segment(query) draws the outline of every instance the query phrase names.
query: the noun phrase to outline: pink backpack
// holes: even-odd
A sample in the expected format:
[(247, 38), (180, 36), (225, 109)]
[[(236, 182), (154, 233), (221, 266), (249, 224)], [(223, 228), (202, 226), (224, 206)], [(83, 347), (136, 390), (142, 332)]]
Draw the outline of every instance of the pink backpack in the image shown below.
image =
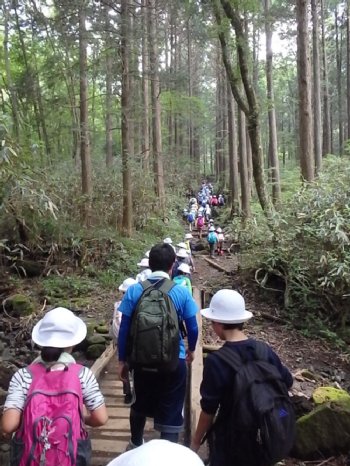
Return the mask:
[(79, 376), (82, 366), (78, 364), (69, 364), (62, 370), (52, 370), (39, 363), (33, 363), (28, 368), (32, 376), (32, 382), (29, 389), (23, 412), (21, 426), (14, 436), (11, 447), (11, 466), (86, 466), (90, 464), (91, 450), (91, 444), (83, 422), (83, 397)]
[(201, 228), (204, 226), (204, 218), (202, 217), (198, 217), (197, 224), (198, 227)]

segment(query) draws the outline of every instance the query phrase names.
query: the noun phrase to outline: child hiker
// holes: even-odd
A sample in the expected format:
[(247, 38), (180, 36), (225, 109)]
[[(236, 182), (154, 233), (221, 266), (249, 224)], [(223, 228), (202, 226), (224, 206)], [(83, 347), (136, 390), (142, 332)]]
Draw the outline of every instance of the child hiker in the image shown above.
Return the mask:
[[(72, 466), (78, 464), (90, 464), (91, 445), (84, 424), (96, 427), (104, 425), (108, 419), (104, 398), (94, 375), (89, 368), (76, 363), (71, 354), (74, 347), (85, 339), (87, 332), (86, 324), (67, 309), (59, 307), (48, 312), (32, 329), (32, 341), (41, 347), (41, 354), (29, 366), (18, 370), (11, 379), (2, 417), (2, 431), (7, 434), (15, 433), (12, 442), (10, 463), (21, 466), (36, 464), (45, 464), (45, 466)], [(87, 410), (87, 414), (83, 414), (83, 404)]]
[(223, 251), (224, 235), (221, 228), (219, 226), (216, 230), (217, 235), (218, 239), (217, 248), (217, 254), (219, 255), (223, 255)]
[(214, 226), (210, 226), (208, 234), (207, 239), (209, 245), (210, 253), (210, 257), (214, 258), (214, 254), (218, 240), (218, 237), (215, 231), (215, 227)]

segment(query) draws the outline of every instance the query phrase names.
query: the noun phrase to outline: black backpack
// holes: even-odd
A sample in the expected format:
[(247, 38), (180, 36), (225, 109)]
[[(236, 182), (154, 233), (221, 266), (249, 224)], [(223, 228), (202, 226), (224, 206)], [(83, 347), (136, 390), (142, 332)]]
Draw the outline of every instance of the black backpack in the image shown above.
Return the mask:
[(142, 281), (143, 292), (132, 315), (130, 330), (127, 342), (127, 360), (131, 368), (140, 368), (146, 370), (157, 372), (171, 372), (177, 368), (179, 357), (179, 350), (180, 332), (179, 319), (173, 302), (169, 296), (169, 292), (176, 284), (168, 279), (162, 279), (152, 284), (149, 280)]
[(225, 457), (228, 465), (247, 466), (270, 466), (287, 457), (293, 446), (295, 435), (295, 416), (293, 406), (289, 397), (287, 388), (277, 368), (268, 361), (268, 347), (265, 343), (257, 341), (255, 351), (255, 359), (244, 359), (229, 347), (225, 346), (213, 354), (226, 362), (235, 371), (233, 391), (229, 393), (230, 409), (225, 412), (219, 412), (212, 430), (214, 435), (220, 436), (220, 442), (223, 447)]

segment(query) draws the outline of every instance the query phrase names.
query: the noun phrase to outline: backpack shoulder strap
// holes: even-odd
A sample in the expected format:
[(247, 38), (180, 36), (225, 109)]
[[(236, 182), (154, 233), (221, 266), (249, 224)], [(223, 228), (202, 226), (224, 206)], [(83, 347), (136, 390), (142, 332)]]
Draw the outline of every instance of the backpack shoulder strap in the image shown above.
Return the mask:
[(243, 362), (241, 358), (237, 352), (224, 345), (217, 351), (214, 354), (224, 361), (225, 361), (236, 373), (239, 369), (243, 364)]
[(255, 347), (255, 351), (256, 359), (259, 360), (268, 361), (268, 353), (269, 355), (268, 345), (265, 343), (261, 341), (255, 341), (256, 346)]
[(172, 281), (166, 278), (166, 280), (165, 278), (161, 284), (161, 285), (158, 289), (162, 292), (168, 295), (171, 290), (175, 285), (175, 282)]
[(143, 289), (143, 292), (147, 289), (153, 286), (153, 284), (147, 279), (141, 282), (140, 283)]

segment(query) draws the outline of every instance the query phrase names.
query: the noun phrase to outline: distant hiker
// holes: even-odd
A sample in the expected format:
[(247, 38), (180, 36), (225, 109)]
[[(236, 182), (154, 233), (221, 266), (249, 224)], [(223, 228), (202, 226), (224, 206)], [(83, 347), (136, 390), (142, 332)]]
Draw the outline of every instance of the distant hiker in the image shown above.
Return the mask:
[[(48, 312), (32, 329), (32, 341), (41, 347), (41, 353), (29, 366), (18, 370), (11, 379), (4, 407), (4, 411), (1, 422), (3, 432), (7, 434), (15, 433), (12, 439), (10, 463), (19, 466), (33, 465), (58, 466), (74, 466), (78, 464), (90, 464), (91, 444), (84, 424), (96, 427), (104, 425), (108, 419), (104, 398), (94, 375), (89, 368), (76, 363), (71, 354), (74, 347), (85, 339), (87, 332), (86, 324), (67, 309), (59, 307)], [(83, 414), (83, 404), (87, 410), (87, 414)]]
[(172, 270), (171, 278), (173, 279), (179, 274), (178, 270), (179, 266), (183, 263), (187, 263), (188, 261), (189, 255), (186, 249), (179, 249), (176, 254), (176, 259), (174, 264)]
[(213, 195), (211, 201), (211, 206), (216, 207), (218, 204), (218, 200), (216, 195)]
[[(114, 306), (113, 321), (112, 319), (111, 334), (113, 339), (116, 344), (118, 343), (118, 337), (120, 326), (121, 319), (122, 315), (119, 310), (119, 306), (122, 300), (118, 300), (120, 301), (115, 302)], [(126, 404), (131, 404), (133, 395), (129, 377), (123, 384), (123, 388), (124, 402)], [(123, 281), (123, 283), (119, 286), (118, 290), (122, 293), (122, 297), (123, 297), (128, 288), (132, 285), (136, 284), (138, 281), (132, 278), (128, 278)]]
[(140, 271), (136, 276), (136, 280), (137, 282), (141, 282), (147, 279), (151, 273), (151, 271), (149, 267), (149, 259), (146, 257), (142, 259), (137, 265), (139, 267)]
[(184, 241), (186, 245), (186, 250), (192, 254), (194, 250), (194, 242), (193, 237), (191, 233), (187, 233), (186, 232)]
[(211, 217), (211, 208), (209, 204), (210, 203), (207, 203), (205, 209), (205, 218), (208, 223)]
[(225, 342), (222, 348), (210, 354), (206, 357), (200, 390), (201, 396), (201, 412), (191, 446), (194, 451), (198, 451), (202, 440), (207, 434), (210, 448), (210, 466), (271, 466), (287, 456), (293, 444), (294, 439), (295, 419), (292, 405), (288, 396), (288, 389), (292, 386), (293, 380), (289, 370), (283, 365), (274, 351), (265, 343), (247, 337), (243, 330), (244, 324), (252, 317), (252, 313), (246, 310), (244, 298), (236, 291), (224, 289), (217, 292), (210, 301), (209, 308), (201, 310), (201, 315), (211, 321), (214, 332)]
[(202, 232), (205, 224), (204, 217), (202, 213), (199, 213), (198, 216), (196, 224), (197, 226), (197, 228), (199, 235), (200, 240), (202, 237)]
[[(118, 339), (119, 375), (122, 381), (127, 377), (126, 363), (127, 359), (134, 370), (134, 385), (136, 400), (131, 407), (130, 416), (131, 439), (128, 448), (134, 448), (143, 444), (143, 433), (146, 420), (146, 416), (154, 418), (154, 428), (161, 432), (161, 438), (177, 443), (179, 434), (183, 429), (183, 409), (186, 387), (186, 362), (192, 362), (198, 334), (198, 328), (196, 319), (197, 305), (185, 287), (175, 285), (170, 279), (169, 275), (175, 261), (175, 253), (168, 244), (161, 243), (153, 246), (150, 252), (149, 262), (152, 273), (148, 281), (129, 287), (119, 308), (123, 315)], [(188, 337), (188, 349), (186, 350), (181, 329), (184, 324)], [(169, 344), (160, 343), (165, 341)]]
[(219, 194), (218, 199), (218, 205), (220, 206), (224, 206), (225, 204), (225, 200), (223, 195), (221, 194)]
[(214, 254), (218, 240), (217, 234), (216, 234), (214, 226), (210, 226), (208, 234), (207, 239), (209, 245), (210, 253), (210, 257), (214, 257)]
[(187, 216), (187, 220), (189, 228), (189, 231), (192, 231), (193, 225), (194, 227), (195, 217), (195, 212), (191, 210), (188, 214)]
[(176, 284), (187, 287), (192, 296), (193, 292), (192, 290), (191, 275), (191, 270), (189, 265), (183, 262), (179, 266), (177, 270), (177, 274), (174, 278), (173, 280)]
[(138, 448), (124, 453), (120, 455), (109, 463), (107, 466), (188, 466), (203, 466), (202, 459), (187, 447), (164, 440), (158, 439), (154, 439), (149, 441)]
[(163, 243), (168, 244), (173, 248), (174, 252), (176, 252), (176, 248), (174, 247), (172, 243), (173, 243), (172, 239), (169, 237), (165, 238), (163, 241)]
[(221, 228), (219, 227), (217, 227), (216, 230), (218, 240), (217, 247), (217, 254), (219, 255), (223, 255), (223, 251), (224, 235)]

